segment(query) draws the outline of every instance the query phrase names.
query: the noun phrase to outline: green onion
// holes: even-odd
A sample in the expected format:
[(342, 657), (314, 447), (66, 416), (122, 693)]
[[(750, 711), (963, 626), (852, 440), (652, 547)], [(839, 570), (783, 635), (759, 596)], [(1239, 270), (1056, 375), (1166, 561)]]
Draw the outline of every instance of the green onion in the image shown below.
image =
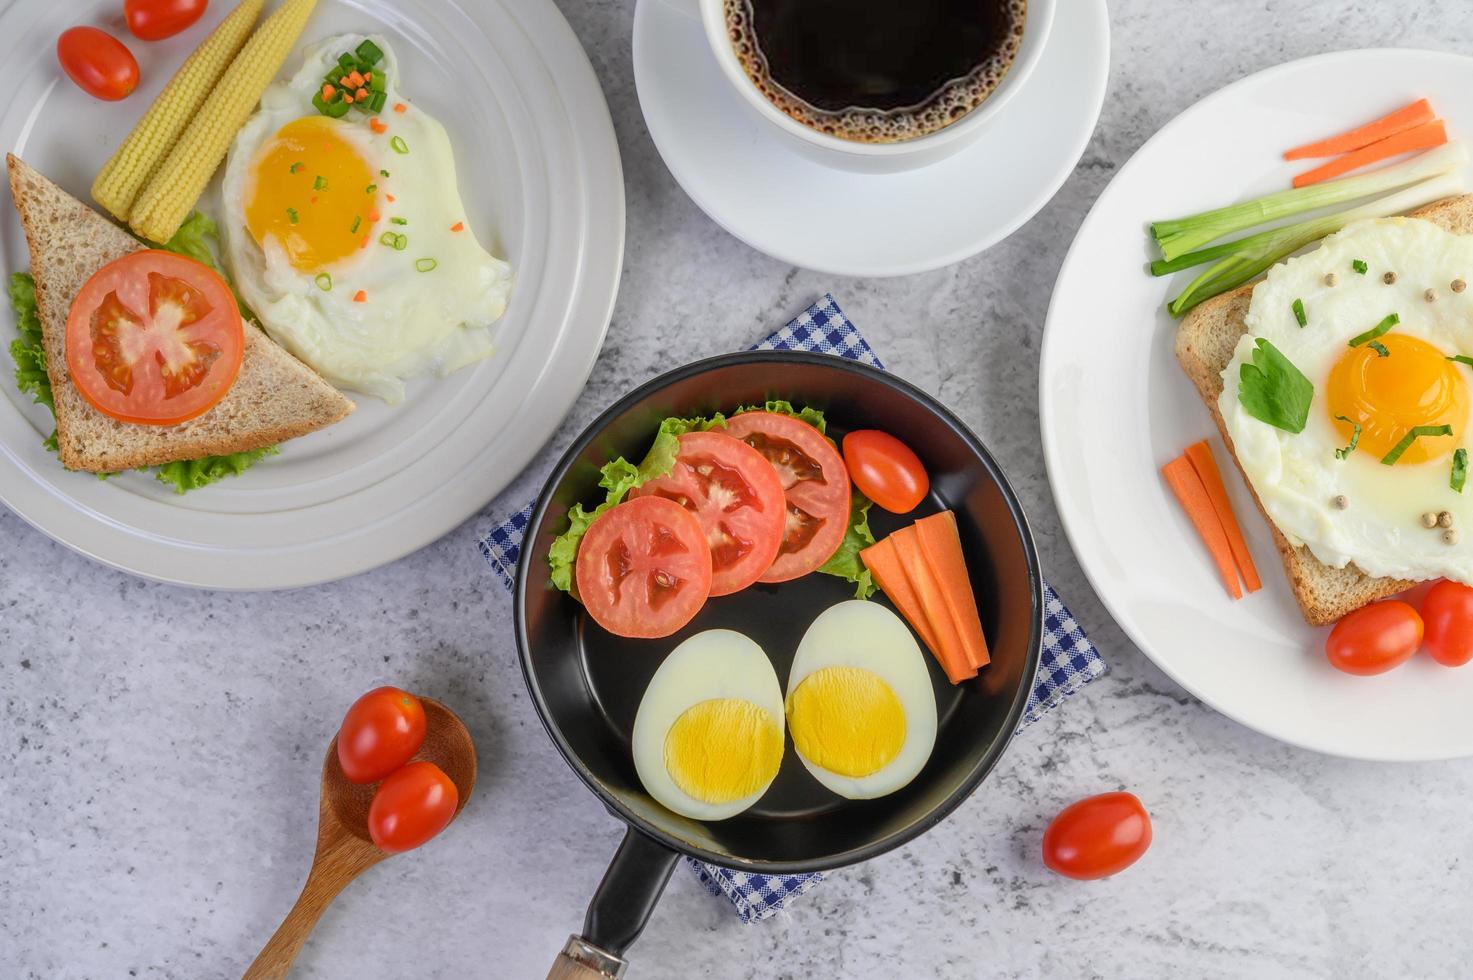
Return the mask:
[(393, 246), (397, 237), (396, 233), (388, 230), (381, 234), (379, 240), (380, 244), (391, 247)]
[(319, 191), (325, 190), (328, 186), (326, 180), (320, 175), (314, 176), (313, 189)]
[(437, 260), (433, 258), (420, 258), (415, 261), (415, 267), (417, 271), (423, 273), (433, 271), (438, 265)]
[(1281, 218), (1402, 188), (1434, 176), (1462, 170), (1469, 156), (1462, 144), (1450, 143), (1397, 165), (1373, 172), (1275, 193), (1243, 203), (1195, 214), (1184, 218), (1151, 223), (1150, 230), (1165, 259), (1169, 261), (1219, 238)]
[(325, 272), (318, 274), (315, 278), (315, 284), (323, 291), (330, 291), (332, 287), (332, 281), (331, 276)]
[(356, 60), (352, 54), (344, 52), (337, 60), (338, 65), (342, 67), (347, 72), (351, 72), (356, 66)]
[(402, 137), (396, 135), (390, 140), (390, 145), (394, 152), (401, 154), (407, 154), (409, 151), (407, 144)]
[(381, 177), (386, 178), (390, 177), (389, 171), (381, 169), (379, 172)]
[(1302, 328), (1307, 325), (1307, 319), (1303, 303), (1301, 299), (1296, 298), (1292, 303), (1291, 308), (1298, 326)]
[(1352, 261), (1352, 267), (1354, 271), (1360, 274), (1366, 274), (1368, 270), (1368, 264), (1359, 258)]
[(386, 73), (382, 70), (376, 70), (372, 72), (373, 78), (369, 80), (368, 87), (371, 92), (378, 93), (386, 91)]
[(1462, 493), (1465, 485), (1468, 467), (1468, 451), (1464, 448), (1460, 448), (1455, 451), (1450, 477), (1450, 487), (1454, 492)]
[[(386, 103), (386, 92), (382, 91), (373, 91), (370, 96), (368, 102), (369, 109), (373, 112), (380, 112), (384, 107)], [(376, 74), (371, 84), (377, 84), (379, 80)]]
[(323, 100), (320, 92), (316, 92), (312, 97), (311, 101), (313, 106), (322, 114), (332, 118), (340, 118), (346, 115), (350, 106), (339, 97), (335, 95), (334, 101), (328, 102)]
[(370, 40), (366, 39), (354, 49), (357, 57), (367, 63), (371, 67), (383, 59), (383, 51)]
[(350, 233), (356, 234), (360, 227), (361, 223), (361, 216), (355, 216), (350, 229)]
[(286, 207), (286, 213), (290, 224), (297, 224), (299, 219), (298, 213), (294, 208)]
[(402, 234), (397, 235), (393, 248), (399, 251), (403, 251), (407, 248), (408, 242), (407, 235)]
[(377, 184), (370, 184), (365, 188), (365, 192), (370, 195), (375, 193), (377, 189)]
[(1448, 360), (1464, 364), (1473, 367), (1473, 358), (1466, 355), (1455, 355), (1447, 357)]
[(1382, 464), (1390, 466), (1395, 464), (1404, 453), (1418, 437), (1451, 435), (1453, 430), (1450, 424), (1441, 425), (1422, 425), (1414, 426), (1381, 460)]
[(391, 217), (390, 219), (391, 223), (398, 225), (407, 225), (407, 219), (400, 217)]
[(1385, 346), (1378, 341), (1372, 341), (1367, 345), (1370, 349), (1376, 352), (1379, 357), (1388, 357), (1390, 352)]
[(1391, 328), (1399, 323), (1399, 316), (1395, 313), (1391, 313), (1370, 330), (1356, 336), (1349, 341), (1348, 346), (1354, 348), (1375, 340), (1388, 332)]
[(303, 162), (299, 161), (292, 164), (289, 168), (289, 173), (295, 174), (299, 172), (304, 166)]
[(1342, 415), (1337, 415), (1335, 419), (1352, 424), (1354, 428), (1349, 444), (1342, 449), (1335, 449), (1335, 458), (1343, 460), (1356, 449), (1362, 430), (1361, 425)]
[(1390, 216), (1413, 209), (1429, 202), (1461, 193), (1463, 185), (1459, 173), (1431, 178), (1359, 207), (1342, 212), (1266, 231), (1184, 256), (1167, 263), (1153, 263), (1152, 272), (1158, 275), (1219, 258), (1167, 305), (1171, 315), (1178, 316), (1205, 300), (1243, 284), (1299, 249), (1359, 219)]

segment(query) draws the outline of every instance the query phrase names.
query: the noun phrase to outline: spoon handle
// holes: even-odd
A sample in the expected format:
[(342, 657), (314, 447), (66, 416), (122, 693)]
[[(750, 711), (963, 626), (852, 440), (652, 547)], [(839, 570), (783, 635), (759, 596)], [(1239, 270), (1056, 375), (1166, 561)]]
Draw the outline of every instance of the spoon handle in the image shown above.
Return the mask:
[(370, 847), (355, 848), (351, 846), (340, 848), (331, 847), (325, 852), (320, 852), (297, 900), (276, 931), (244, 974), (243, 980), (279, 980), (286, 977), (295, 959), (323, 912), (346, 885), (384, 856)]

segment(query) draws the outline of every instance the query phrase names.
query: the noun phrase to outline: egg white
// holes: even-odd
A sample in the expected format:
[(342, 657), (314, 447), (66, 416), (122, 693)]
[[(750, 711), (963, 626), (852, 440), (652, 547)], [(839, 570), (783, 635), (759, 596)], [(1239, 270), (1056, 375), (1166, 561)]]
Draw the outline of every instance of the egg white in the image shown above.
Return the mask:
[(781, 685), (769, 659), (757, 643), (741, 633), (718, 628), (693, 635), (671, 652), (654, 674), (639, 704), (632, 734), (632, 752), (638, 778), (652, 797), (669, 809), (697, 820), (715, 821), (729, 818), (749, 808), (764, 794), (771, 780), (749, 796), (722, 804), (713, 804), (692, 798), (677, 786), (665, 765), (665, 741), (670, 728), (686, 710), (705, 700), (730, 698), (748, 701), (767, 711), (782, 733), (785, 726)]
[[(1334, 452), (1348, 443), (1333, 424), (1324, 400), (1330, 372), (1351, 339), (1395, 311), (1401, 320), (1392, 330), (1422, 339), (1447, 355), (1473, 354), (1473, 290), (1456, 293), (1450, 287), (1456, 278), (1473, 283), (1473, 237), (1453, 234), (1423, 219), (1387, 218), (1353, 223), (1311, 252), (1275, 266), (1253, 292), (1245, 333), (1223, 375), (1224, 388), (1218, 404), (1238, 459), (1269, 516), (1293, 545), (1307, 545), (1318, 561), (1338, 569), (1352, 562), (1366, 574), (1418, 580), (1445, 576), (1473, 585), (1473, 552), (1466, 544), (1450, 545), (1418, 522), (1423, 512), (1448, 510), (1464, 535), (1473, 535), (1473, 486), (1459, 494), (1449, 487), (1450, 458), (1386, 466), (1375, 453), (1357, 450), (1341, 461)], [(1250, 362), (1256, 337), (1268, 338), (1316, 387), (1303, 432), (1292, 434), (1250, 416), (1237, 399), (1242, 365)], [(1301, 329), (1291, 309), (1295, 298), (1302, 301), (1309, 323)], [(1355, 258), (1368, 264), (1366, 275), (1352, 270)], [(1336, 496), (1346, 497), (1346, 509), (1334, 506)], [(1473, 372), (1461, 367), (1466, 381), (1473, 385)], [(1395, 273), (1394, 284), (1383, 281), (1387, 270)], [(1325, 282), (1333, 271), (1335, 285)]]
[(828, 789), (848, 799), (868, 799), (883, 796), (905, 787), (924, 767), (934, 747), (937, 725), (935, 698), (924, 655), (907, 626), (885, 606), (869, 601), (851, 600), (834, 605), (820, 614), (806, 631), (795, 654), (786, 689), (791, 694), (811, 673), (827, 667), (855, 667), (875, 673), (891, 688), (904, 710), (906, 725), (905, 740), (898, 755), (878, 771), (863, 777), (845, 776), (819, 767), (797, 751), (798, 758), (813, 776)]
[[(445, 375), (494, 353), (490, 327), (505, 311), (511, 287), (511, 267), (480, 246), (459, 196), (452, 147), (444, 126), (401, 94), (399, 66), (389, 41), (380, 36), (342, 35), (321, 40), (304, 51), (302, 67), (290, 80), (269, 86), (259, 108), (237, 135), (226, 163), (222, 192), (222, 232), (225, 254), (237, 288), (272, 338), (336, 385), (397, 403), (405, 397), (404, 379), (425, 374)], [(373, 134), (367, 115), (351, 110), (337, 129), (370, 165), (373, 173), (390, 172), (380, 183), (397, 201), (384, 205), (384, 222), (364, 231), (372, 237), (367, 247), (325, 270), (332, 277), (331, 289), (321, 289), (314, 275), (293, 268), (274, 238), (259, 246), (247, 226), (245, 214), (256, 156), (285, 123), (317, 113), (309, 101), (340, 53), (353, 51), (366, 38), (383, 50), (387, 105), (380, 117), (389, 128), (388, 134)], [(377, 242), (380, 233), (390, 229), (407, 234), (410, 246), (401, 252)], [(430, 272), (417, 271), (415, 261), (432, 257), (438, 265)], [(399, 154), (390, 147), (390, 136), (400, 136), (410, 152)], [(386, 224), (389, 215), (406, 217), (407, 226)], [(367, 294), (367, 302), (352, 301), (359, 289)], [(402, 114), (390, 108), (400, 101), (407, 105)], [(459, 233), (450, 230), (458, 221), (465, 225)]]

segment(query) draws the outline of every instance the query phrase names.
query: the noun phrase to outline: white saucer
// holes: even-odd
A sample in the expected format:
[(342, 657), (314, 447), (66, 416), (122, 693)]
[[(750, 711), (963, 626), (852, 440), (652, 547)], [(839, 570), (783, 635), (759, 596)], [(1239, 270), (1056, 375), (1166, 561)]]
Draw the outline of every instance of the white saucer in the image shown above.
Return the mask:
[(710, 51), (694, 5), (665, 0), (638, 0), (633, 31), (634, 75), (646, 125), (667, 167), (688, 195), (715, 221), (746, 244), (784, 262), (833, 275), (879, 277), (911, 274), (955, 264), (1002, 240), (1038, 212), (1055, 193), (1080, 159), (1100, 113), (1108, 76), (1109, 26), (1105, 0), (1077, 0), (1057, 17), (1043, 55), (1028, 82), (998, 114), (987, 133), (949, 159), (917, 171), (892, 175), (865, 175), (831, 169), (800, 156), (750, 112), (724, 78)]

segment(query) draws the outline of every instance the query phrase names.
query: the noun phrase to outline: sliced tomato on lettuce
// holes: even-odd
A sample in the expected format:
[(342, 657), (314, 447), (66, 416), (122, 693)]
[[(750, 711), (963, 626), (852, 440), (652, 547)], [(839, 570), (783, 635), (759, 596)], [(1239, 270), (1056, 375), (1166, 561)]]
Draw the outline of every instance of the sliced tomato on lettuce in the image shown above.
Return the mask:
[(639, 638), (657, 638), (671, 635), (689, 623), (707, 600), (712, 582), (712, 556), (703, 527), (692, 512), (675, 502), (659, 496), (647, 496), (625, 501), (601, 514), (590, 526), (584, 538), (575, 564), (578, 592), (590, 616), (605, 629), (616, 635)]

